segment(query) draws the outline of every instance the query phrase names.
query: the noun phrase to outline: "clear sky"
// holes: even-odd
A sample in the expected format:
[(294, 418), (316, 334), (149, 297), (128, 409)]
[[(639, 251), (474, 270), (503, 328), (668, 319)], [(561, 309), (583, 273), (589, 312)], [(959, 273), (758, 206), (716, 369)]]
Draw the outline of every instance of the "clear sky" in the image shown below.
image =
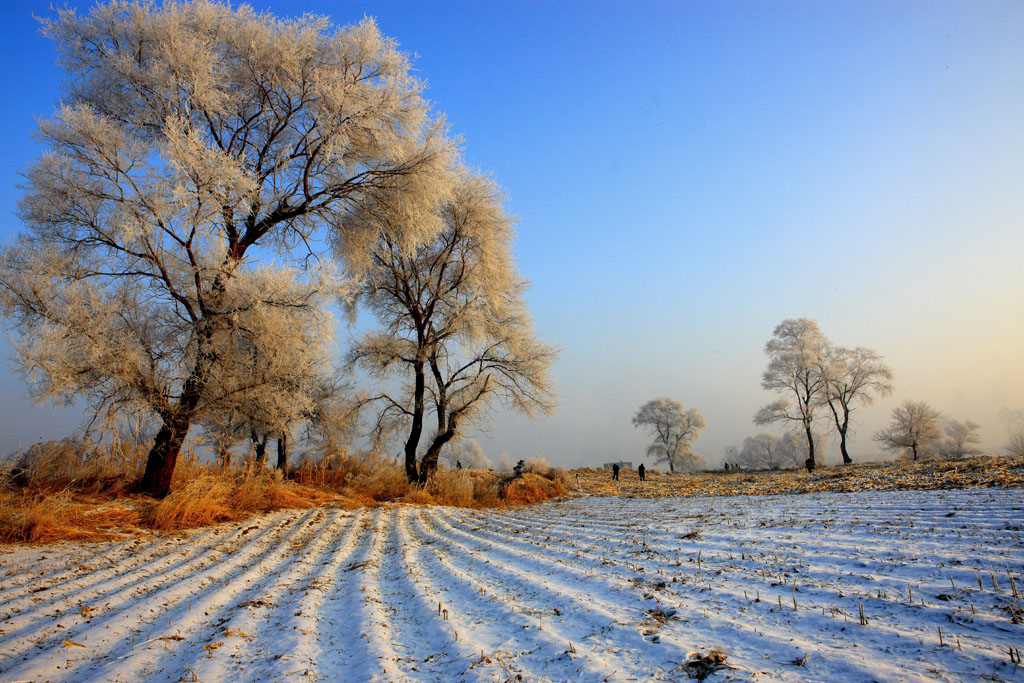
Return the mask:
[[(869, 346), (883, 354), (895, 373), (895, 394), (860, 413), (853, 458), (878, 457), (871, 435), (902, 399), (925, 400), (948, 416), (981, 422), (984, 447), (993, 453), (1007, 442), (1000, 409), (1024, 409), (1024, 2), (441, 2), (304, 2), (252, 2), (281, 16), (321, 12), (343, 25), (369, 14), (409, 52), (429, 85), (428, 96), (465, 141), (465, 158), (496, 177), (519, 221), (519, 267), (533, 283), (529, 299), (540, 335), (563, 349), (553, 372), (562, 403), (556, 416), (534, 424), (496, 412), (490, 433), (478, 439), (490, 458), (541, 455), (566, 466), (641, 457), (647, 439), (629, 421), (642, 402), (667, 394), (702, 412), (709, 423), (695, 449), (719, 463), (726, 447), (757, 431), (751, 420), (756, 409), (773, 398), (760, 388), (764, 344), (782, 318), (811, 317), (836, 344)], [(29, 15), (47, 15), (50, 1), (0, 2), (3, 106), (0, 110), (0, 237), (17, 233), (18, 172), (39, 152), (31, 139), (35, 118), (51, 114), (61, 81), (52, 50)], [(27, 406), (23, 386), (7, 367), (0, 374), (0, 453), (69, 431), (75, 414)], [(70, 0), (68, 5), (85, 10), (93, 3)]]

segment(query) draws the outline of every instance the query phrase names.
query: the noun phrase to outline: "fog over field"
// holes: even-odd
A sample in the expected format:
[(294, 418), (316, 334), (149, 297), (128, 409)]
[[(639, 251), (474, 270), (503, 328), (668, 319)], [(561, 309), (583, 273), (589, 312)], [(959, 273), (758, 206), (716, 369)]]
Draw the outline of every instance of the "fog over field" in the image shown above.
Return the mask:
[[(1024, 410), (1024, 280), (1019, 271), (1024, 245), (1024, 40), (1024, 6), (1019, 2), (794, 4), (694, 3), (543, 3), (257, 2), (251, 6), (283, 17), (320, 12), (345, 25), (369, 16), (410, 55), (435, 111), (445, 113), (469, 166), (491, 174), (517, 223), (512, 249), (519, 272), (531, 282), (525, 296), (538, 338), (561, 349), (550, 371), (559, 409), (535, 422), (494, 407), (489, 430), (472, 434), (492, 461), (544, 455), (552, 464), (574, 466), (643, 458), (650, 437), (630, 422), (643, 403), (667, 395), (700, 412), (707, 424), (693, 448), (713, 465), (762, 427), (752, 424), (756, 411), (780, 396), (761, 389), (765, 344), (783, 319), (810, 317), (835, 345), (873, 348), (893, 371), (893, 391), (857, 411), (849, 449), (855, 460), (887, 457), (872, 438), (903, 401), (924, 401), (945, 416), (979, 423), (981, 450), (998, 455), (1009, 440), (1004, 411)], [(0, 237), (7, 245), (23, 228), (16, 215), (25, 168), (44, 151), (33, 139), (38, 120), (51, 117), (63, 92), (55, 52), (31, 15), (50, 16), (49, 0), (36, 0), (0, 6), (4, 139), (0, 152)], [(0, 374), (0, 454), (67, 434), (82, 421), (81, 409), (31, 406), (24, 381), (6, 361)], [(373, 323), (363, 313), (351, 329), (339, 314), (338, 357)], [(825, 462), (839, 462), (836, 439), (831, 436)], [(94, 3), (70, 0), (67, 5), (85, 12)]]

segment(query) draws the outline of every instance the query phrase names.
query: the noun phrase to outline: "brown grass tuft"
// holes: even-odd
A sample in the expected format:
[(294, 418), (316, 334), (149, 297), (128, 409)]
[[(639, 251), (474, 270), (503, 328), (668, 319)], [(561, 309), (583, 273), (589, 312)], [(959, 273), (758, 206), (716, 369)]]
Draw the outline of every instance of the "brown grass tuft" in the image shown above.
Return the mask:
[(216, 474), (208, 473), (199, 476), (163, 499), (151, 510), (144, 520), (147, 526), (161, 530), (182, 529), (244, 519), (253, 514), (288, 508), (301, 509), (313, 507), (331, 500), (332, 495), (290, 482), (281, 481), (268, 474), (251, 475), (226, 473)]
[(126, 530), (140, 525), (140, 515), (137, 509), (123, 503), (98, 504), (94, 501), (75, 500), (69, 492), (50, 495), (30, 495), (22, 493), (0, 493), (0, 542), (48, 543), (67, 540), (106, 540), (123, 537)]

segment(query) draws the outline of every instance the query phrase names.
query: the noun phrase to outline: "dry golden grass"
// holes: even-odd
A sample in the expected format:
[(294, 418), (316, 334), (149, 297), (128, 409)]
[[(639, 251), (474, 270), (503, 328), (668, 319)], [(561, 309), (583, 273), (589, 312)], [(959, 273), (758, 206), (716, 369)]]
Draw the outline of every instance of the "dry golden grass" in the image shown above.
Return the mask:
[(159, 530), (176, 530), (244, 519), (254, 514), (281, 509), (304, 509), (329, 502), (336, 497), (325, 492), (276, 478), (268, 474), (248, 474), (228, 471), (202, 474), (171, 493), (152, 508), (143, 519), (146, 526)]
[(51, 493), (69, 489), (81, 492), (104, 493), (115, 495), (126, 495), (141, 476), (145, 465), (146, 449), (121, 439), (104, 445), (69, 438), (58, 441), (42, 442), (34, 445), (8, 463), (3, 463), (3, 477), (8, 485), (38, 493), (46, 492)]
[(141, 525), (141, 516), (138, 509), (123, 502), (98, 502), (87, 499), (77, 499), (67, 492), (48, 495), (42, 494), (0, 493), (0, 542), (48, 543), (66, 540), (106, 540), (122, 537)]
[(244, 461), (231, 468), (202, 463), (192, 448), (185, 449), (177, 462), (171, 493), (162, 500), (129, 494), (143, 472), (146, 449), (122, 443), (99, 445), (69, 440), (37, 445), (0, 470), (0, 542), (53, 542), (63, 540), (102, 540), (150, 530), (172, 531), (243, 519), (252, 515), (282, 509), (307, 508), (324, 504), (348, 508), (398, 502), (478, 508), (533, 503), (565, 495), (566, 472), (539, 462), (531, 465), (544, 475), (529, 473), (506, 484), (507, 474), (478, 470), (437, 471), (423, 487), (409, 484), (403, 468), (393, 461), (375, 456), (356, 456), (343, 452), (314, 463), (304, 462), (290, 472), (288, 479)]

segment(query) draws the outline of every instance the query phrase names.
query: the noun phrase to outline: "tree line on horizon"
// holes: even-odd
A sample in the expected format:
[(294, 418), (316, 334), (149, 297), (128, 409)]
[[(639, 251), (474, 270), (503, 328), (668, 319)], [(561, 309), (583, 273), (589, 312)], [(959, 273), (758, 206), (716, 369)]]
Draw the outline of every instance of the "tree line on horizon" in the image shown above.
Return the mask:
[[(758, 410), (753, 420), (756, 425), (783, 424), (793, 427), (780, 436), (767, 431), (745, 438), (741, 448), (727, 447), (725, 463), (757, 469), (774, 469), (805, 466), (811, 471), (819, 463), (820, 447), (826, 436), (815, 427), (824, 421), (827, 429), (837, 435), (843, 464), (853, 463), (848, 446), (857, 409), (893, 392), (893, 373), (876, 351), (860, 346), (853, 348), (835, 345), (822, 333), (816, 321), (806, 318), (789, 318), (778, 324), (764, 350), (770, 361), (762, 377), (762, 388), (784, 395)], [(908, 400), (893, 409), (890, 424), (874, 433), (874, 440), (901, 459), (917, 460), (928, 456), (959, 457), (981, 455), (978, 423), (944, 417), (926, 403)], [(670, 470), (706, 468), (706, 459), (691, 449), (706, 423), (697, 410), (685, 410), (677, 400), (665, 397), (644, 403), (632, 420), (635, 426), (648, 428), (654, 438), (646, 453), (657, 463), (668, 463)], [(1006, 420), (1011, 432), (1007, 454), (1024, 456), (1024, 417), (1007, 412)]]

